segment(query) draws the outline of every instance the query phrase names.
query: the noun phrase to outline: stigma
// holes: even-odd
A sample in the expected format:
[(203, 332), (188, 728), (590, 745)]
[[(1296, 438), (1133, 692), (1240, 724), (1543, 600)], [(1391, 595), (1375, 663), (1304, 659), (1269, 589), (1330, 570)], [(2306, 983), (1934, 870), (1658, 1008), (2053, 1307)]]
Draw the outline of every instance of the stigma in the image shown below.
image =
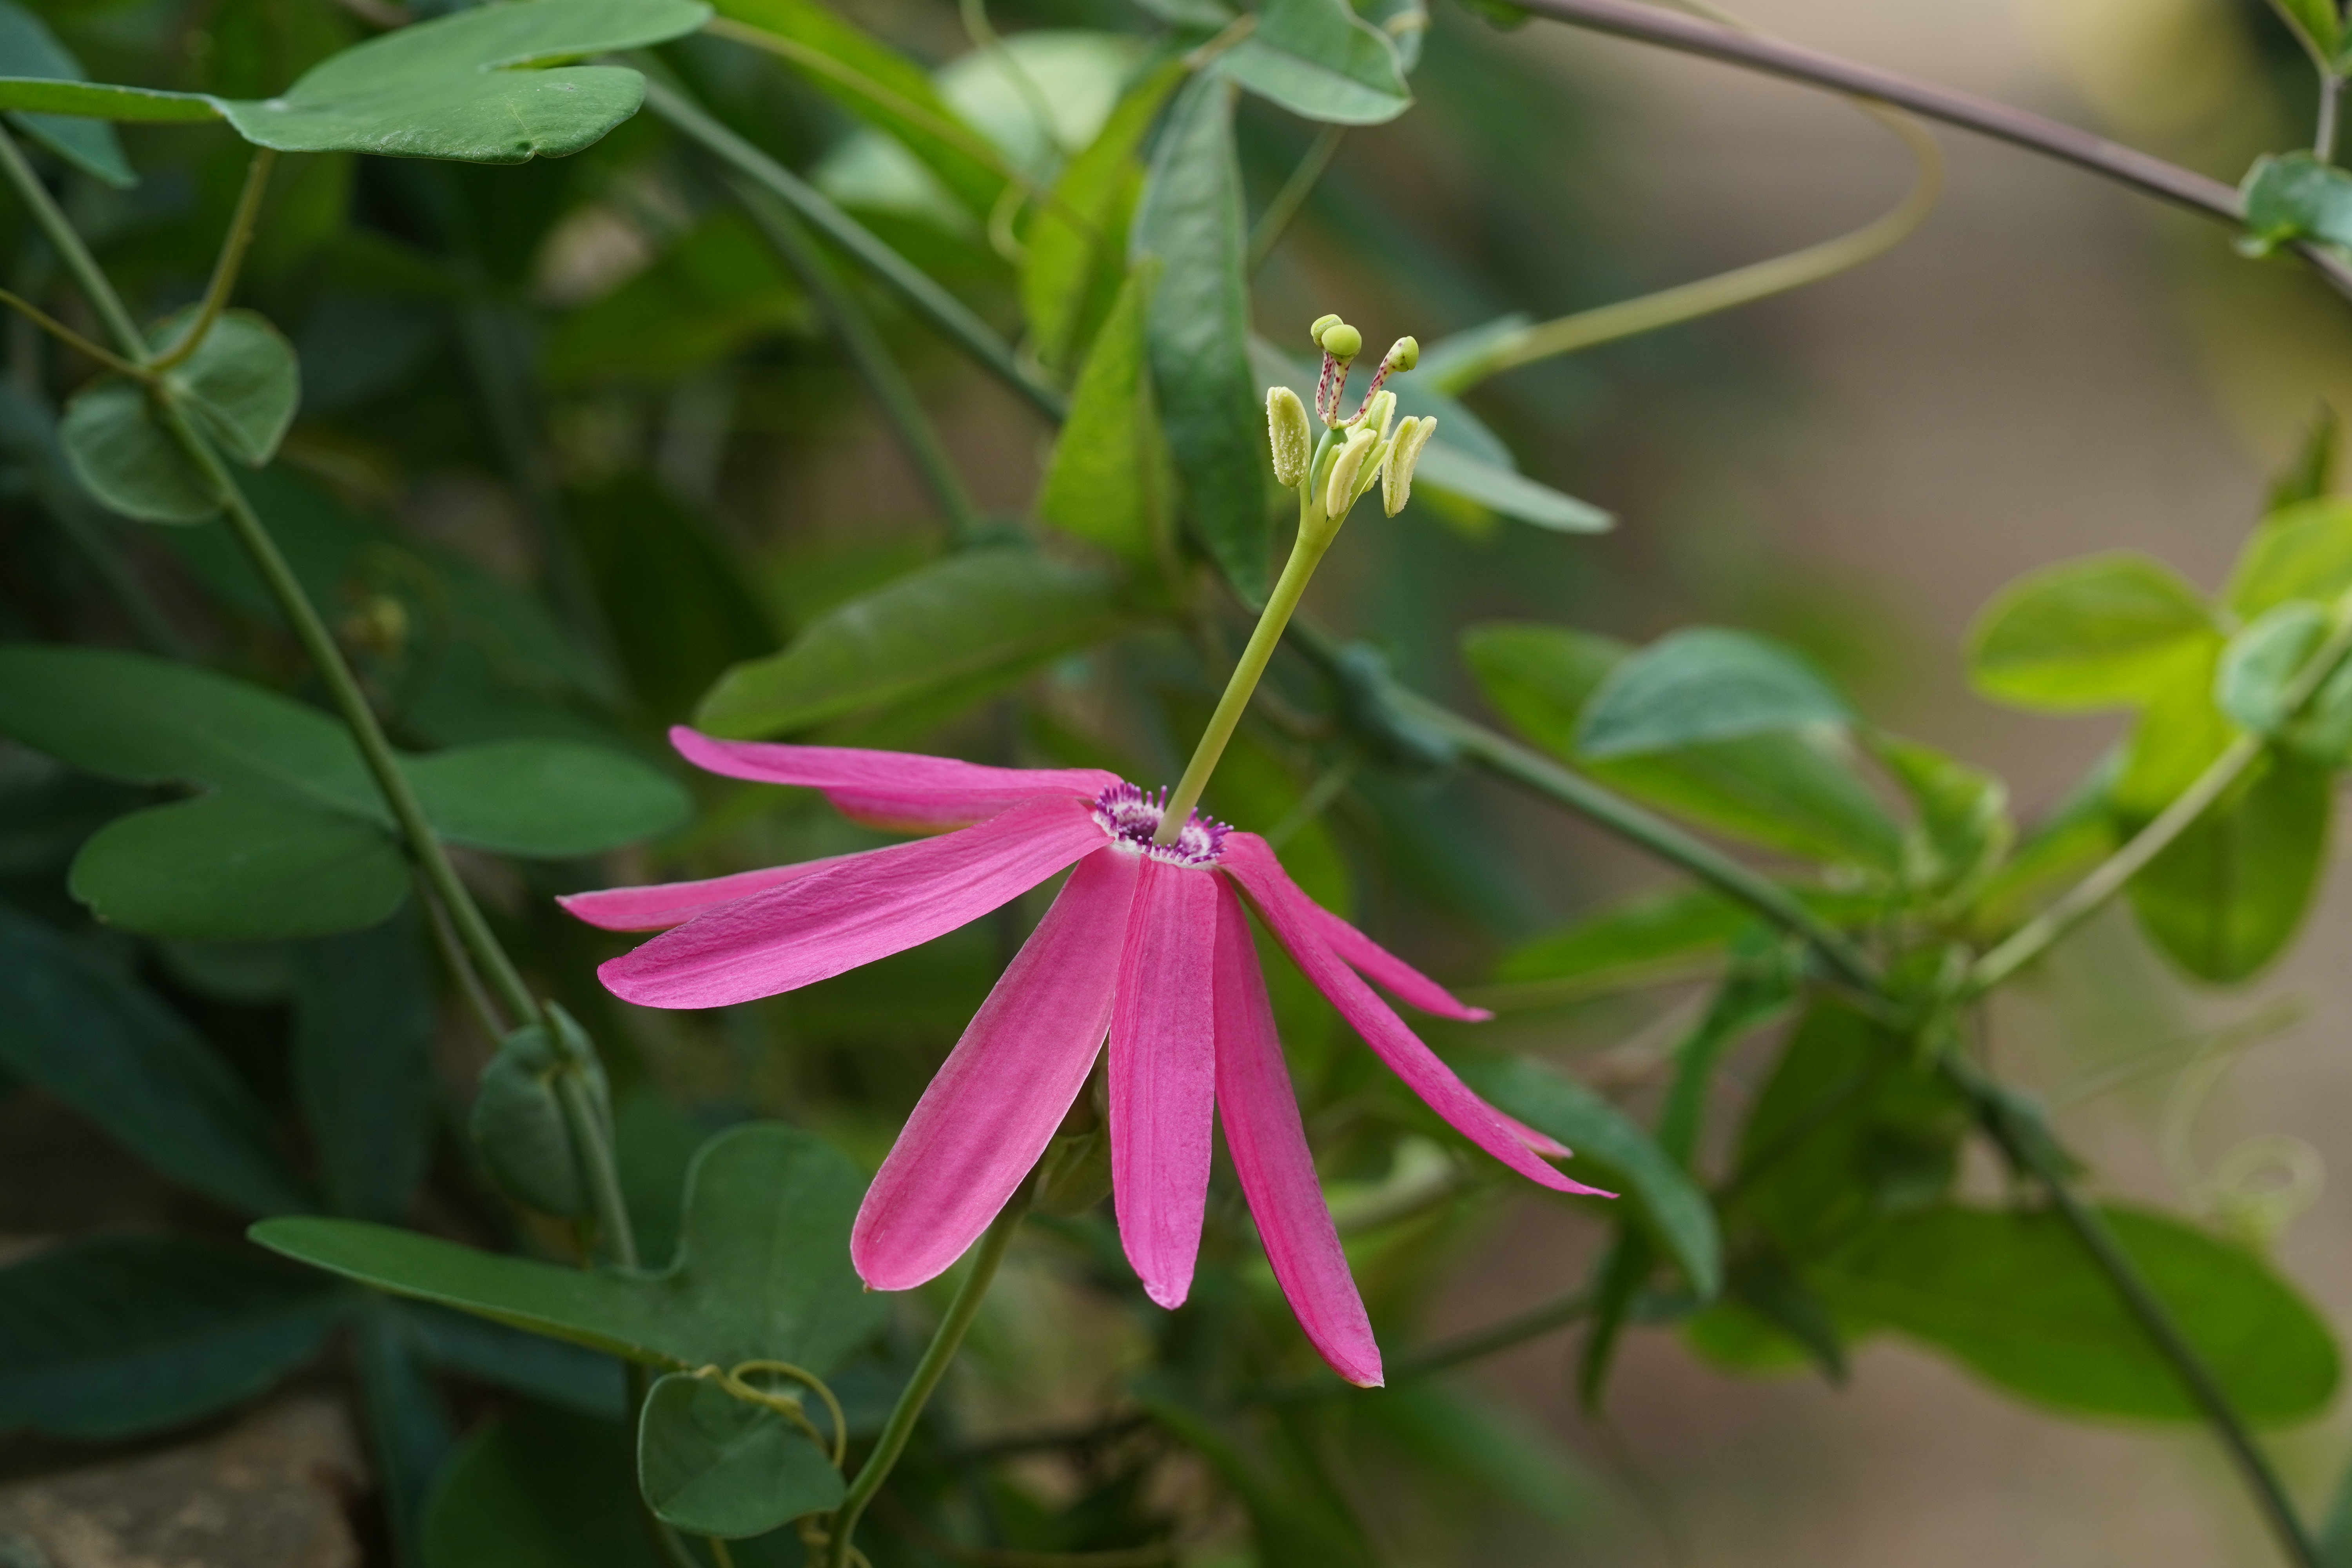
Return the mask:
[(1105, 789), (1096, 799), (1092, 816), (1116, 847), (1172, 865), (1202, 868), (1217, 863), (1227, 826), (1203, 817), (1197, 809), (1192, 812), (1174, 842), (1163, 844), (1154, 842), (1165, 816), (1166, 788), (1150, 794), (1131, 784), (1120, 783)]

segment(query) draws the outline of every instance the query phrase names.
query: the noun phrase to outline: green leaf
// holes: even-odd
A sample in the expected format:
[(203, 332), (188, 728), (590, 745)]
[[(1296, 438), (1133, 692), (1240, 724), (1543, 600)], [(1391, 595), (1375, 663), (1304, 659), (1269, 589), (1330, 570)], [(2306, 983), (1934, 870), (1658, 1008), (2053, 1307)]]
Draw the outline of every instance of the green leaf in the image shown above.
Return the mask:
[[(1454, 1063), (1466, 1083), (1506, 1113), (1569, 1145), (1578, 1155), (1570, 1171), (1589, 1184), (1610, 1185), (1614, 1178), (1639, 1205), (1657, 1237), (1700, 1297), (1714, 1295), (1721, 1281), (1721, 1246), (1712, 1206), (1685, 1170), (1625, 1114), (1585, 1087), (1521, 1057), (1465, 1057)], [(1575, 1168), (1589, 1160), (1602, 1170), (1580, 1172)]]
[(1268, 1563), (1315, 1564), (1317, 1568), (1370, 1568), (1378, 1559), (1343, 1496), (1334, 1492), (1320, 1474), (1297, 1475), (1308, 1466), (1276, 1464), (1248, 1451), (1202, 1413), (1182, 1400), (1175, 1387), (1147, 1383), (1136, 1391), (1137, 1401), (1157, 1425), (1201, 1456), (1241, 1500), (1249, 1514), (1259, 1561)]
[(2331, 774), (2324, 767), (2273, 752), (2257, 761), (2245, 777), (2127, 884), (2128, 897), (2143, 929), (2160, 948), (2193, 977), (2217, 984), (2236, 984), (2252, 976), (2283, 951), (2302, 922), (2326, 860), (2332, 803)]
[(1255, 93), (1304, 118), (1347, 125), (1381, 124), (1402, 114), (1412, 102), (1394, 42), (1379, 28), (1357, 16), (1345, 0), (1265, 0), (1253, 32), (1217, 59), (1216, 69)]
[(2343, 45), (2343, 23), (2334, 0), (2273, 0), (2273, 6), (2324, 69), (2334, 69)]
[[(483, 1070), (469, 1119), (469, 1132), (481, 1159), (500, 1189), (520, 1203), (561, 1218), (579, 1218), (592, 1212), (590, 1189), (562, 1106), (559, 1079), (569, 1070), (587, 1070), (590, 1095), (609, 1107), (609, 1092), (600, 1065), (573, 1068), (569, 1062), (596, 1063), (593, 1051), (558, 1054), (542, 1024), (533, 1023), (510, 1031)], [(560, 1026), (578, 1032), (578, 1025), (552, 1004)]]
[(703, 700), (695, 722), (711, 733), (745, 738), (791, 732), (831, 721), (877, 714), (961, 683), (960, 702), (974, 702), (1053, 659), (1113, 635), (1123, 623), (1110, 581), (1100, 574), (1061, 563), (1023, 547), (968, 551), (918, 569), (820, 617), (781, 654), (732, 668)]
[(1735, 631), (1701, 627), (1673, 633), (1616, 664), (1592, 693), (1580, 715), (1575, 744), (1582, 756), (1598, 761), (1673, 751), (1696, 744), (1814, 727), (1843, 727), (1854, 718), (1851, 705), (1801, 655), (1767, 639)]
[(2122, 766), (2108, 793), (2114, 811), (2134, 826), (2154, 816), (2190, 784), (2237, 738), (2237, 726), (2216, 706), (2217, 666), (2222, 645), (2218, 636), (2202, 639), (2179, 667), (2179, 679), (2152, 696), (2127, 739)]
[[(1838, 1306), (1946, 1352), (1985, 1378), (2023, 1397), (2070, 1412), (2157, 1420), (2196, 1421), (2202, 1413), (2062, 1218), (2055, 1214), (1939, 1207), (1887, 1222), (1816, 1270), (1812, 1278)], [(2164, 1215), (2112, 1207), (2103, 1213), (2117, 1238), (2244, 1417), (2266, 1426), (2298, 1421), (2324, 1409), (2337, 1384), (2338, 1353), (2325, 1321), (2287, 1285), (2252, 1255)]]
[(1935, 748), (1879, 732), (1871, 738), (1871, 748), (1910, 798), (1916, 816), (1908, 879), (1915, 886), (1943, 894), (1977, 886), (1996, 869), (2016, 834), (2008, 812), (2006, 785), (1996, 776), (1960, 763)]
[(288, 1256), (386, 1291), (438, 1303), (637, 1361), (682, 1369), (759, 1359), (787, 1360), (821, 1374), (872, 1336), (887, 1312), (887, 1300), (866, 1290), (848, 1263), (847, 1237), (863, 1184), (845, 1158), (815, 1137), (776, 1123), (733, 1128), (705, 1145), (691, 1173), (678, 1259), (659, 1274), (593, 1273), (476, 1250), (414, 1233), (356, 1222), (314, 1218), (269, 1220), (253, 1228), (253, 1239)]
[(417, 1562), (430, 1488), (457, 1447), (457, 1432), (407, 1310), (402, 1305), (376, 1296), (362, 1304), (353, 1323), (352, 1361), (360, 1378), (373, 1468), (397, 1553), (404, 1563)]
[(2329, 498), (2335, 489), (2343, 437), (2342, 423), (2333, 409), (2324, 402), (2319, 405), (2293, 458), (2273, 475), (2266, 494), (2266, 518), (2296, 505)]
[(905, 148), (943, 185), (972, 217), (985, 220), (1004, 191), (1006, 177), (1002, 158), (944, 98), (922, 67), (814, 0), (719, 0), (720, 15), (770, 34), (786, 46), (778, 51), (829, 98)]
[(691, 800), (676, 782), (644, 763), (608, 748), (552, 740), (519, 740), (446, 750), (403, 762), (425, 813), (439, 833), (451, 841), (504, 853), (540, 858), (563, 858), (597, 854), (680, 827), (691, 816)]
[(192, 1029), (138, 983), (36, 921), (0, 908), (0, 1067), (47, 1090), (102, 1129), (127, 1152), (167, 1176), (238, 1211), (263, 1215), (307, 1209), (311, 1202), (278, 1152), (276, 1131), (246, 1088)]
[(1262, 603), (1269, 587), (1271, 471), (1261, 404), (1249, 357), (1249, 296), (1243, 268), (1247, 233), (1233, 129), (1234, 90), (1213, 72), (1197, 77), (1178, 94), (1159, 141), (1131, 240), (1138, 258), (1157, 257), (1165, 268), (1150, 311), (1150, 362), (1162, 420), (1201, 544), (1247, 602)]
[(312, 937), (374, 926), (388, 918), (407, 897), (412, 872), (390, 833), (359, 815), (338, 813), (278, 795), (238, 791), (140, 811), (118, 818), (86, 841), (73, 861), (68, 884), (73, 896), (110, 925), (146, 934), (199, 940), (254, 942)]
[(1187, 76), (1181, 62), (1171, 59), (1127, 89), (1093, 141), (1071, 159), (1031, 224), (1020, 266), (1019, 284), (1031, 351), (1042, 363), (1058, 370), (1069, 363), (1091, 339), (1126, 279), (1125, 240), (1129, 210), (1143, 179), (1135, 154), (1170, 94)]
[(814, 317), (807, 297), (748, 218), (734, 209), (720, 209), (669, 246), (657, 259), (611, 292), (565, 317), (551, 335), (542, 363), (550, 379), (567, 384), (608, 378), (670, 381), (723, 359), (752, 342), (813, 327)]
[(170, 433), (156, 420), (144, 390), (128, 380), (107, 378), (81, 391), (69, 402), (59, 426), (59, 437), (73, 473), (90, 495), (119, 514), (142, 521), (185, 524), (203, 521), (219, 513), (210, 489)]
[(427, 1504), (424, 1561), (430, 1568), (661, 1568), (632, 1479), (628, 1436), (619, 1425), (572, 1414), (528, 1406), (482, 1426), (462, 1444)]
[[(231, 457), (253, 468), (266, 467), (279, 447), (299, 405), (299, 368), (295, 350), (265, 318), (253, 311), (233, 309), (221, 312), (190, 357), (164, 375), (165, 385), (188, 409), (194, 422)], [(194, 308), (168, 319), (150, 334), (158, 352), (173, 351), (197, 321)]]
[(1605, 532), (1615, 525), (1612, 513), (1526, 477), (1448, 441), (1433, 437), (1415, 463), (1412, 484), (1549, 531), (1574, 533)]
[(132, 122), (188, 123), (210, 121), (222, 117), (221, 101), (207, 95), (25, 76), (0, 78), (0, 110)]
[(1781, 1019), (1798, 999), (1801, 965), (1794, 945), (1779, 933), (1752, 931), (1736, 946), (1731, 968), (1711, 995), (1705, 1011), (1673, 1048), (1674, 1073), (1657, 1116), (1655, 1136), (1659, 1146), (1684, 1169), (1693, 1169), (1702, 1142), (1706, 1112), (1716, 1071), (1727, 1051), (1759, 1030)]
[(565, 1342), (524, 1332), (488, 1320), (422, 1303), (398, 1301), (393, 1304), (409, 1319), (409, 1337), (436, 1365), (446, 1371), (560, 1408), (619, 1422), (629, 1408), (625, 1368), (615, 1359)]
[(1521, 1510), (1559, 1532), (1581, 1532), (1592, 1524), (1599, 1495), (1594, 1480), (1549, 1428), (1519, 1407), (1436, 1379), (1421, 1379), (1381, 1391), (1354, 1403), (1363, 1417), (1423, 1469), (1447, 1477)]
[(296, 1078), (301, 1103), (320, 1159), (329, 1204), (337, 1214), (395, 1223), (405, 1216), (427, 1163), (433, 1079), (431, 1054), (436, 1028), (432, 975), (413, 919), (396, 919), (377, 928), (315, 941), (294, 949)]
[(1685, 747), (1670, 754), (1595, 763), (1583, 758), (1573, 743), (1581, 711), (1598, 684), (1630, 650), (1612, 639), (1542, 625), (1489, 625), (1465, 633), (1463, 649), (1489, 702), (1529, 741), (1622, 791), (1733, 837), (1804, 858), (1893, 872), (1901, 865), (1902, 835), (1869, 788), (1853, 773), (1834, 739), (1815, 732), (1763, 734)]
[(1095, 341), (1073, 393), (1070, 412), (1055, 441), (1036, 505), (1040, 520), (1134, 562), (1150, 562), (1165, 501), (1166, 465), (1146, 368), (1148, 305), (1159, 270), (1155, 258), (1146, 258), (1130, 277)]
[[(8, 116), (20, 129), (82, 171), (121, 190), (138, 184), (111, 125), (62, 116), (17, 112)], [(0, 77), (81, 80), (86, 76), (81, 65), (37, 15), (14, 3), (0, 4)]]
[[(110, 377), (83, 391), (69, 403), (60, 426), (59, 436), (76, 474), (93, 495), (116, 510), (139, 520), (173, 523), (200, 521), (218, 513), (210, 487), (158, 416), (146, 390), (125, 379)], [(193, 423), (233, 458), (255, 468), (267, 464), (281, 441), (299, 405), (299, 372), (293, 349), (265, 319), (251, 311), (232, 310), (222, 312), (194, 353), (163, 378), (170, 393), (184, 406)], [(173, 349), (197, 319), (194, 308), (167, 320), (150, 335), (158, 351)]]
[(2216, 670), (2214, 700), (2220, 710), (2242, 730), (2268, 738), (2276, 736), (2294, 716), (2287, 700), (2289, 687), (2327, 636), (2329, 616), (2318, 605), (2294, 599), (2272, 607), (2231, 637), (2222, 651)]
[(349, 1291), (236, 1247), (186, 1237), (114, 1236), (65, 1241), (0, 1271), (0, 1431), (27, 1427), (85, 1442), (114, 1440), (184, 1425), (255, 1396), (313, 1357), (352, 1302)]
[(2142, 703), (2178, 680), (2214, 637), (2210, 614), (2200, 595), (2168, 567), (2137, 552), (2118, 552), (2066, 563), (2022, 577), (2001, 591), (1983, 611), (1970, 635), (1970, 674), (1979, 691), (2019, 706), (2051, 711), (2070, 711)]
[(2252, 534), (2241, 552), (2221, 602), (2242, 619), (2252, 620), (2288, 600), (2302, 599), (2329, 605), (2352, 586), (2352, 498), (2325, 497), (2273, 510)]
[(2352, 246), (2352, 176), (2303, 151), (2281, 154), (2264, 154), (2257, 158), (2240, 185), (2245, 210), (2245, 233), (2239, 241), (2240, 250), (2250, 256), (2264, 256), (2298, 240), (2312, 240), (2341, 248)]
[(647, 1504), (656, 1515), (674, 1527), (705, 1536), (733, 1540), (766, 1533), (803, 1516), (838, 1507), (846, 1492), (841, 1474), (808, 1436), (775, 1410), (736, 1398), (713, 1381), (673, 1373), (656, 1382), (641, 1415), (638, 1445), (639, 1483)]
[(1608, 906), (1558, 930), (1529, 940), (1506, 953), (1494, 971), (1495, 981), (1552, 1000), (1565, 1001), (1684, 977), (1717, 959), (1730, 941), (1752, 924), (1756, 916), (1706, 888), (1679, 888), (1643, 894)]

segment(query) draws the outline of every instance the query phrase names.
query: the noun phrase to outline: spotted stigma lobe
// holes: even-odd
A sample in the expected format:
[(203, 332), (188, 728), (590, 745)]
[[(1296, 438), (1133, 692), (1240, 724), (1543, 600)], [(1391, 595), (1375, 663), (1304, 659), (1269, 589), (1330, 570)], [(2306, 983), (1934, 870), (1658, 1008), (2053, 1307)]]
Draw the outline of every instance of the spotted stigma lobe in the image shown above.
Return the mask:
[(1117, 846), (1138, 852), (1168, 865), (1202, 868), (1217, 864), (1228, 826), (1192, 811), (1174, 843), (1163, 844), (1154, 842), (1165, 814), (1167, 789), (1148, 793), (1133, 784), (1122, 782), (1106, 788), (1097, 798), (1093, 809), (1094, 819)]

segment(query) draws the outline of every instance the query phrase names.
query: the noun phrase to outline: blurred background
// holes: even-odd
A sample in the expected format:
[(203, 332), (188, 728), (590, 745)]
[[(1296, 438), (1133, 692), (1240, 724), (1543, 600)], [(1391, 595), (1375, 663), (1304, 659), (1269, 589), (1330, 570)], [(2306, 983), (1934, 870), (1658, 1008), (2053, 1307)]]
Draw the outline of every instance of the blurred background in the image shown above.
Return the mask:
[[(1873, 718), (2006, 775), (2021, 814), (2045, 809), (2120, 731), (2120, 721), (2028, 718), (1971, 696), (1958, 650), (1978, 607), (2019, 573), (2095, 549), (2141, 548), (2215, 586), (2322, 403), (2352, 409), (2352, 317), (2290, 265), (2242, 261), (2225, 232), (2015, 151), (1941, 132), (1948, 184), (1926, 227), (1890, 256), (1793, 297), (1495, 379), (1469, 398), (1537, 476), (1618, 515), (1616, 532), (1591, 540), (1417, 510), (1354, 523), (1309, 601), (1326, 625), (1380, 641), (1410, 683), (1476, 710), (1455, 637), (1478, 620), (1551, 619), (1642, 641), (1692, 620), (1753, 627), (1800, 645), (1848, 683)], [(284, 466), (488, 593), (540, 594), (504, 627), (520, 641), (582, 599), (611, 637), (611, 665), (519, 684), (472, 675), (464, 607), (421, 604), (394, 570), (355, 577), (341, 630), (417, 740), (441, 744), (515, 730), (621, 735), (647, 755), (717, 672), (945, 548), (941, 521), (795, 287), (712, 209), (707, 179), (639, 121), (568, 164), (499, 171), (311, 160), (286, 170), (248, 289), (300, 346), (308, 400)], [(2265, 1561), (2259, 1524), (2206, 1436), (2041, 1415), (1921, 1351), (1873, 1340), (1839, 1389), (1803, 1371), (1764, 1382), (1712, 1371), (1667, 1330), (1632, 1335), (1603, 1420), (1577, 1408), (1570, 1334), (1536, 1342), (1463, 1374), (1563, 1457), (1536, 1518), (1388, 1500), (1377, 1467), (1356, 1478), (1381, 1551), (1397, 1563), (2172, 1565)], [(1912, 163), (1884, 130), (1829, 96), (1538, 22), (1506, 32), (1444, 0), (1405, 118), (1351, 133), (1257, 279), (1257, 327), (1287, 344), (1322, 310), (1427, 343), (1514, 310), (1549, 316), (1703, 276), (1854, 227), (1900, 198)], [(2343, 887), (2281, 969), (2225, 997), (2185, 986), (2119, 918), (2100, 922), (2001, 1004), (1996, 1058), (2051, 1102), (2105, 1192), (2207, 1215), (2227, 1208), (2231, 1152), (2258, 1138), (2298, 1177), (2277, 1256), (2337, 1324), (2352, 1320), (2352, 1226), (2327, 1177), (2352, 1169)], [(499, 904), (541, 970), (625, 1045), (624, 1119), (656, 1217), (698, 1131), (748, 1113), (791, 1116), (873, 1161), (1005, 952), (993, 929), (779, 1005), (692, 1019), (618, 1009), (583, 979), (604, 946), (545, 912), (559, 888), (828, 853), (866, 842), (824, 813), (706, 787), (698, 828), (654, 850), (515, 879)], [(2085, 123), (2233, 183), (2255, 153), (2303, 140), (2309, 72), (2259, 0), (2014, 0), (1998, 5), (1742, 0), (1747, 19), (1795, 40)], [(1623, 848), (1491, 784), (1456, 779), (1408, 797), (1345, 780), (1334, 875), (1368, 926), (1446, 979), (1475, 982), (1510, 944), (1661, 878)], [(182, 1433), (119, 1456), (22, 1436), (1, 1440), (0, 1530), (98, 1504), (89, 1466), (141, 1464), (158, 1497), (239, 1499), (227, 1475), (274, 1477), (244, 1568), (391, 1561), (331, 1364), (172, 1472)], [(983, 1321), (953, 1408), (981, 1439), (1081, 1415), (1148, 1352), (1130, 1319), (1072, 1286), (1068, 1261), (1043, 1247), (1016, 1256)], [(1002, 307), (1008, 282), (980, 237), (931, 222), (895, 166), (817, 96), (744, 51), (700, 38), (672, 52), (704, 94), (968, 298)], [(91, 4), (49, 11), (97, 78), (263, 92), (368, 26), (372, 6), (305, 0)], [(1173, 636), (1101, 656), (1169, 715), (1107, 712), (1103, 670), (1069, 660), (1040, 676), (1037, 700), (840, 738), (969, 753), (1108, 743), (1159, 775), (1208, 699)], [(38, 1092), (0, 1102), (0, 1247), (107, 1227), (235, 1226), (152, 1178)], [(1400, 1260), (1413, 1338), (1466, 1329), (1576, 1287), (1605, 1236), (1587, 1212), (1514, 1198)], [(237, 144), (132, 132), (138, 193), (76, 185), (77, 213), (157, 308), (194, 297), (244, 158)], [(983, 510), (1026, 514), (1050, 430), (877, 296), (872, 302)], [(1659, 1050), (1700, 1000), (1671, 990), (1494, 1026), (1644, 1110)], [(239, 668), (285, 674), (289, 659), (201, 540), (136, 543), (139, 577), (177, 633)], [(21, 505), (9, 512), (0, 610), (16, 636), (123, 616)], [(264, 1083), (276, 978), (186, 944), (140, 961), (176, 997), (250, 1035)], [(940, 0), (857, 0), (842, 9), (928, 65), (967, 54), (963, 21)], [(1242, 146), (1254, 211), (1283, 183), (1311, 132), (1252, 102)], [(2279, 1440), (2292, 1481), (2316, 1510), (2344, 1466), (2352, 1420), (2337, 1415)], [(1139, 31), (1149, 19), (1111, 0), (1025, 0), (995, 7), (997, 26)], [(1300, 798), (1280, 759), (1255, 801), (1244, 760), (1210, 803), (1235, 819)], [(157, 1537), (121, 1521), (67, 1568), (131, 1568)], [(59, 906), (56, 845), (26, 837), (11, 887)], [(453, 1023), (439, 1039), (451, 1082), (468, 1081), (484, 1047)], [(455, 653), (427, 668), (410, 657), (443, 611)], [(648, 515), (692, 547), (633, 555)], [(1769, 1065), (1765, 1039), (1733, 1062), (1734, 1094)], [(496, 1404), (456, 1385), (461, 1415)]]

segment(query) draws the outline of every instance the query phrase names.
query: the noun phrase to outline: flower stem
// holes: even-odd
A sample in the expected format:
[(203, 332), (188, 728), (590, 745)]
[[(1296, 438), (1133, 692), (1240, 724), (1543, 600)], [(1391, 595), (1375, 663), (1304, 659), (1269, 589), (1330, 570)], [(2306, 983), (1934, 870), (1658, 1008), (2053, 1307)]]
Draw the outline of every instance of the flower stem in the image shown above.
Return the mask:
[(828, 1568), (847, 1568), (852, 1553), (852, 1535), (860, 1518), (901, 1456), (929, 1398), (952, 1361), (972, 1322), (1030, 1203), (1031, 1180), (1024, 1181), (980, 1240), (971, 1267), (905, 1390), (900, 1394), (874, 1448), (859, 1470), (830, 1524), (825, 1560)]
[(2315, 157), (2323, 163), (2333, 163), (2335, 157), (2344, 79), (2333, 70), (2323, 68), (2320, 75), (2318, 109), (2314, 146)]
[(1318, 463), (1310, 465), (1308, 479), (1302, 482), (1300, 526), (1289, 557), (1233, 674), (1163, 813), (1155, 838), (1160, 844), (1173, 843), (1195, 806), (1232, 737), (1315, 570), (1337, 531), (1323, 524), (1321, 504), (1312, 495)]

